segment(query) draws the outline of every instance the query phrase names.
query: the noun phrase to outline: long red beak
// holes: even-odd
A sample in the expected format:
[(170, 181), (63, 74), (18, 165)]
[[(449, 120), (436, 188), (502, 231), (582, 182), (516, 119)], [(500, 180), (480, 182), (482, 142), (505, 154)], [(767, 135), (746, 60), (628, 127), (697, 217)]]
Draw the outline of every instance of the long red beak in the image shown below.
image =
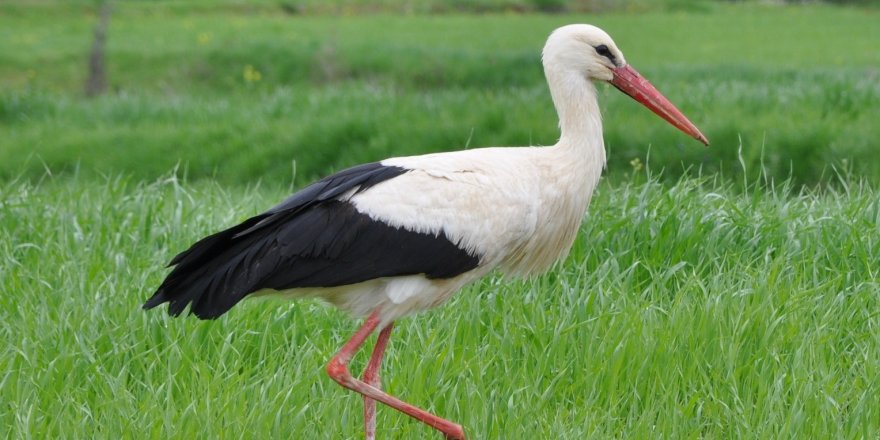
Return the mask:
[(683, 132), (693, 137), (708, 146), (709, 142), (696, 126), (692, 123), (666, 98), (646, 79), (630, 66), (626, 65), (613, 70), (613, 79), (609, 82), (620, 90), (639, 102)]

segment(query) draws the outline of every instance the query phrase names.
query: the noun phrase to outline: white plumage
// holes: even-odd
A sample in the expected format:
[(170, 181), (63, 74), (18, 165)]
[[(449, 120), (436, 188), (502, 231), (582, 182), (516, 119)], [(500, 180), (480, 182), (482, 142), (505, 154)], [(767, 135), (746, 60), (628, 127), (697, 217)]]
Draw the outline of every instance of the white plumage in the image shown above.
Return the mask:
[(358, 210), (381, 222), (423, 233), (436, 234), (442, 230), (456, 244), (482, 257), (478, 267), (447, 282), (434, 282), (430, 287), (404, 279), (399, 282), (393, 279), (385, 281), (386, 294), (372, 296), (374, 304), (364, 304), (360, 290), (349, 295), (353, 301), (336, 304), (358, 315), (367, 315), (381, 305), (383, 323), (439, 304), (464, 285), (481, 277), (496, 267), (509, 275), (526, 276), (542, 272), (567, 253), (574, 239), (604, 163), (604, 155), (582, 151), (592, 146), (561, 143), (552, 147), (492, 148), (388, 159), (381, 164), (400, 166), (412, 171), (373, 187), (349, 199)]

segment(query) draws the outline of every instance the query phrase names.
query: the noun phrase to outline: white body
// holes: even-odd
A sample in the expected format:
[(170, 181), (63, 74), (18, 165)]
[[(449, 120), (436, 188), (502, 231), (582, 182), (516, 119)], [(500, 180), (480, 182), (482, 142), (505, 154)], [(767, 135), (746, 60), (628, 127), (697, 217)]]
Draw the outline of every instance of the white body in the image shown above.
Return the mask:
[(600, 116), (593, 79), (607, 79), (591, 65), (584, 65), (584, 56), (573, 49), (572, 44), (591, 43), (583, 38), (611, 41), (607, 34), (592, 26), (576, 25), (561, 28), (552, 34), (544, 50), (544, 68), (555, 106), (560, 118), (561, 138), (555, 146), (546, 147), (487, 148), (387, 159), (381, 163), (413, 170), (353, 195), (349, 194), (341, 198), (351, 201), (358, 210), (379, 221), (418, 232), (439, 233), (442, 229), (452, 241), (481, 257), (481, 265), (452, 279), (431, 280), (419, 275), (378, 279), (347, 286), (313, 289), (294, 289), (283, 293), (299, 297), (318, 296), (356, 315), (364, 316), (381, 306), (383, 325), (401, 316), (439, 305), (466, 284), (480, 278), (495, 268), (515, 276), (529, 276), (543, 272), (569, 251), (605, 164), (605, 154)]

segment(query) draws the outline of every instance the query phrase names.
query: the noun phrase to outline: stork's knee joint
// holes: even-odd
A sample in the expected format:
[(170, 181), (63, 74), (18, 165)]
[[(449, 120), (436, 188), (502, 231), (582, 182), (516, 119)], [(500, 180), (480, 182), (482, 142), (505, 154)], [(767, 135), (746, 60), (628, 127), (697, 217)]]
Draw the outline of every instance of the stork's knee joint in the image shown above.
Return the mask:
[(347, 366), (338, 359), (334, 357), (326, 366), (326, 370), (328, 375), (337, 382), (341, 384), (347, 383), (352, 377), (349, 371)]

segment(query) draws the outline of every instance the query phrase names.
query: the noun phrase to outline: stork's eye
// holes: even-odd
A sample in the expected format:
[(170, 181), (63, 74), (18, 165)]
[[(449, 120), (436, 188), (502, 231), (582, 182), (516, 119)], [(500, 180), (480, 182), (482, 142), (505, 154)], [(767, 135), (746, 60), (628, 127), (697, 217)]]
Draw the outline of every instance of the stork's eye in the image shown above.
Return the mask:
[(606, 45), (602, 44), (604, 45), (595, 46), (595, 49), (598, 54), (607, 58), (611, 61), (614, 62), (614, 56)]

